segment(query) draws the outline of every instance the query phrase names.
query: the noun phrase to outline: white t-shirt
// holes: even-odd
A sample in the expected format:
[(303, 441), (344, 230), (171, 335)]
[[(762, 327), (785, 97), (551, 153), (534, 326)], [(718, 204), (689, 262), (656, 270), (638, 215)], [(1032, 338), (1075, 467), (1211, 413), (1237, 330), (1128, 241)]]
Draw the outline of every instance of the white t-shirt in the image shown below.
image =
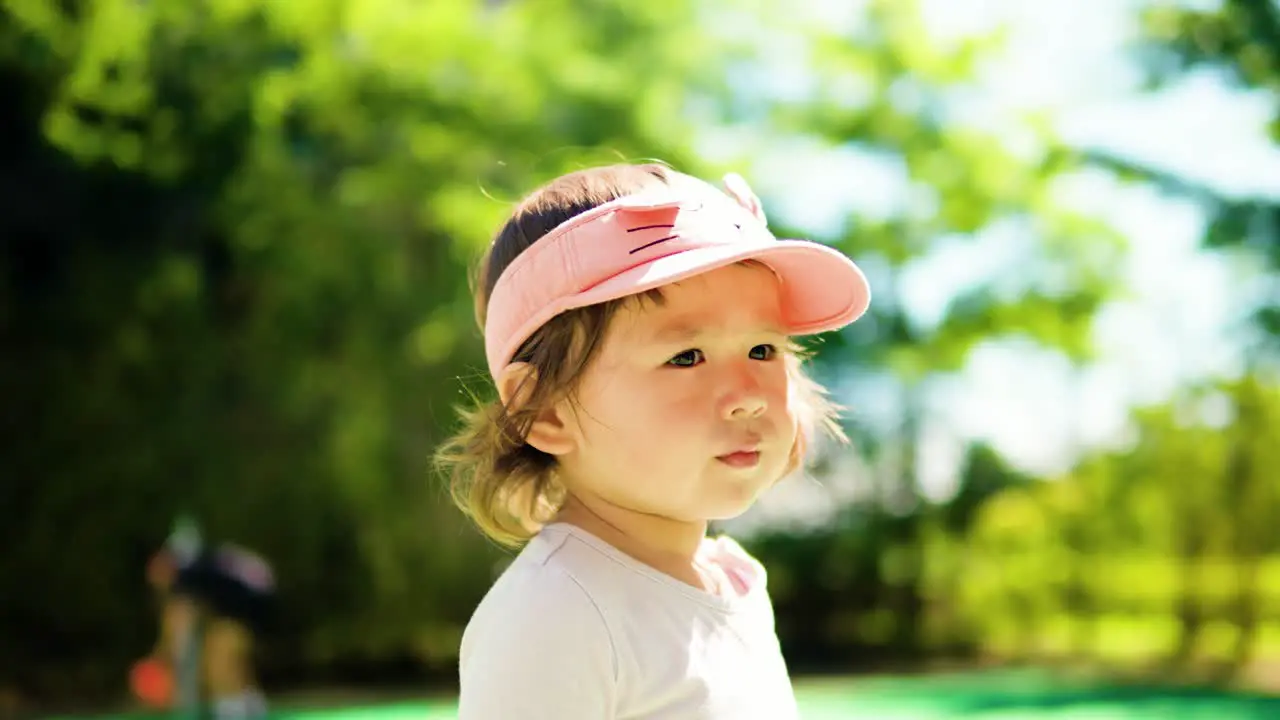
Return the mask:
[(530, 541), (485, 596), (467, 626), (461, 643), (459, 720), (698, 720), (745, 719), (792, 720), (799, 715), (776, 635), (764, 568), (729, 538), (707, 539), (700, 550), (700, 563), (720, 568), (740, 590), (712, 595), (644, 565), (583, 530), (566, 524), (551, 524)]

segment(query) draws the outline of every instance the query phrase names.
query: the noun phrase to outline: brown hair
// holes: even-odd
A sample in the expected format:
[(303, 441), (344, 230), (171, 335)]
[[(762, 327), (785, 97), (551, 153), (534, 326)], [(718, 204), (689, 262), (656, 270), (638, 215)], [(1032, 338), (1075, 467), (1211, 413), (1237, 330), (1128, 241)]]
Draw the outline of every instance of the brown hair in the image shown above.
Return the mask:
[[(538, 414), (558, 400), (571, 395), (598, 348), (612, 316), (627, 303), (637, 301), (635, 296), (564, 312), (546, 323), (521, 346), (513, 359), (531, 365), (531, 386), (516, 392), (519, 402), (477, 402), (475, 407), (462, 409), (463, 428), (443, 444), (436, 455), (437, 466), (448, 476), (452, 499), (490, 539), (505, 546), (519, 546), (555, 515), (564, 499), (565, 490), (555, 479), (555, 458), (524, 442)], [(558, 225), (579, 214), (609, 201), (672, 181), (674, 172), (660, 164), (621, 164), (581, 170), (560, 177), (530, 194), (517, 206), (482, 259), (475, 289), (475, 316), (483, 332), (488, 300), (502, 272), (524, 251)], [(836, 422), (837, 408), (827, 400), (825, 390), (803, 373), (798, 352), (789, 352), (787, 359), (801, 429), (789, 468), (799, 467), (809, 438), (819, 429), (838, 439), (845, 438)], [(660, 291), (651, 291), (644, 296), (661, 303)]]

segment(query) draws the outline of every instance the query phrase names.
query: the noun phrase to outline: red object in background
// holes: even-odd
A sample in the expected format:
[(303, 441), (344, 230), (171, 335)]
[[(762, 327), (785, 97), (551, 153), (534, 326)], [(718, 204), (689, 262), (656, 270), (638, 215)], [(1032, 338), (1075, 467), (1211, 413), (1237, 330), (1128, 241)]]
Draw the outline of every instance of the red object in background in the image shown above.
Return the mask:
[(135, 663), (130, 672), (130, 686), (135, 696), (148, 706), (157, 709), (167, 709), (172, 702), (173, 690), (173, 680), (169, 665), (153, 657), (147, 657)]

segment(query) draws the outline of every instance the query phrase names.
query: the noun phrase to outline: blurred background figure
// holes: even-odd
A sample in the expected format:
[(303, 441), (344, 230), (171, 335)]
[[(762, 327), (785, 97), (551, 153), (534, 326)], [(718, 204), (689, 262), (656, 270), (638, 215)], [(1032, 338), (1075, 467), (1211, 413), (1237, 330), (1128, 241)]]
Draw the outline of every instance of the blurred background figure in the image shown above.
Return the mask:
[(231, 544), (206, 547), (195, 524), (185, 520), (147, 564), (146, 575), (159, 604), (159, 637), (150, 655), (134, 665), (130, 679), (134, 695), (149, 707), (176, 710), (179, 717), (202, 717), (206, 708), (215, 720), (250, 720), (266, 716), (267, 704), (256, 676), (254, 661), (255, 640), (269, 625), (276, 582), (269, 564), (256, 553)]

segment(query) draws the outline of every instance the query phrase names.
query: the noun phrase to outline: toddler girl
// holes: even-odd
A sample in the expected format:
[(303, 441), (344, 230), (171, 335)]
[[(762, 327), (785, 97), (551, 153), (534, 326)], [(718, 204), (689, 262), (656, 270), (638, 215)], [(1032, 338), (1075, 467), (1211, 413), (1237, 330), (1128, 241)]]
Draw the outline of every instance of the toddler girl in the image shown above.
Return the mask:
[(660, 165), (619, 165), (579, 171), (556, 179), (522, 201), (489, 248), (482, 266), (475, 303), (498, 400), (466, 412), (464, 429), (440, 450), (455, 501), (491, 540), (522, 549), (483, 599), (465, 630), (460, 649), (460, 720), (499, 720), (795, 718), (797, 707), (776, 635), (764, 568), (729, 537), (708, 538), (708, 522), (740, 515), (764, 490), (801, 465), (806, 444), (818, 429), (840, 434), (822, 388), (805, 376), (792, 337), (835, 330), (857, 319), (869, 305), (869, 285), (860, 270), (842, 254), (821, 244), (773, 238), (756, 196), (736, 174), (725, 178), (726, 192)]

